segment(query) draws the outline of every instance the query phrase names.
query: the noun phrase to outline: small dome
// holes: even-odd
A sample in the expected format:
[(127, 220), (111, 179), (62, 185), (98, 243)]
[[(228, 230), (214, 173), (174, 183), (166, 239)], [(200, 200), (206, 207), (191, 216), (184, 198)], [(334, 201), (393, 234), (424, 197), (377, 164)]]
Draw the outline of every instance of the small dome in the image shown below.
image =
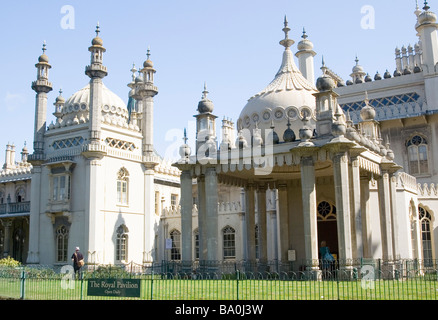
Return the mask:
[(372, 82), (372, 79), (370, 75), (368, 73), (367, 76), (365, 78), (365, 82)]
[(320, 91), (329, 91), (335, 88), (335, 83), (333, 79), (329, 75), (325, 74), (324, 75), (318, 78), (316, 84), (317, 89)]
[(420, 67), (417, 65), (414, 67), (414, 73), (420, 73), (422, 71)]
[(384, 78), (387, 79), (391, 78), (392, 77), (388, 70), (386, 70), (386, 72), (384, 74)]
[(153, 68), (153, 62), (149, 59), (148, 59), (144, 62), (143, 66), (146, 68)]
[(395, 76), (393, 77), (397, 77), (402, 75), (402, 74), (399, 70), (395, 70), (393, 75)]
[(98, 36), (96, 36), (92, 41), (92, 45), (95, 46), (103, 46), (103, 40)]
[(56, 104), (61, 104), (65, 103), (65, 101), (64, 97), (63, 97), (60, 95), (56, 98), (55, 103)]
[(38, 61), (41, 63), (48, 63), (49, 61), (49, 60), (48, 56), (44, 53), (39, 57)]
[(198, 106), (198, 112), (201, 113), (212, 113), (214, 109), (214, 106), (212, 101), (207, 98), (207, 94), (210, 93), (207, 91), (206, 84), (204, 84), (204, 88), (203, 95), (201, 101), (199, 101)]
[(360, 117), (361, 115), (362, 120), (366, 121), (369, 120), (374, 120), (376, 115), (376, 112), (374, 108), (367, 103), (369, 102), (367, 102), (365, 107), (362, 108), (360, 112)]
[(312, 42), (306, 39), (302, 39), (297, 45), (297, 49), (301, 51), (308, 51), (313, 50), (314, 46)]
[(284, 142), (294, 142), (296, 140), (296, 136), (294, 132), (290, 127), (290, 123), (288, 126), (288, 129), (286, 129), (283, 135), (283, 138)]
[(422, 12), (419, 16), (418, 19), (419, 25), (426, 24), (436, 23), (437, 19), (437, 18), (436, 14), (430, 11), (429, 12), (427, 7), (427, 10)]
[(377, 72), (374, 78), (375, 81), (382, 80), (382, 76), (378, 73), (380, 72)]

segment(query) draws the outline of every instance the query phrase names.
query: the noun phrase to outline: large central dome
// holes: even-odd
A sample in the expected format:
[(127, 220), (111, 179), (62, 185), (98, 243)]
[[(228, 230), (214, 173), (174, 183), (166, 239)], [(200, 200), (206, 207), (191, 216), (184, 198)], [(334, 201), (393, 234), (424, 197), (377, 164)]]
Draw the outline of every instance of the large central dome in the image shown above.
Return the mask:
[(304, 115), (310, 118), (309, 126), (314, 124), (315, 102), (315, 97), (312, 95), (318, 91), (315, 86), (305, 78), (295, 64), (293, 54), (289, 47), (295, 42), (287, 37), (287, 23), (285, 27), (286, 38), (280, 42), (285, 48), (281, 66), (274, 79), (266, 88), (250, 98), (239, 116), (238, 125), (238, 130), (247, 128), (251, 130), (255, 128), (264, 129), (269, 129), (273, 124), (281, 142), (284, 131), (288, 128), (288, 120), (290, 121), (291, 129), (298, 135), (299, 129), (303, 127), (302, 119)]

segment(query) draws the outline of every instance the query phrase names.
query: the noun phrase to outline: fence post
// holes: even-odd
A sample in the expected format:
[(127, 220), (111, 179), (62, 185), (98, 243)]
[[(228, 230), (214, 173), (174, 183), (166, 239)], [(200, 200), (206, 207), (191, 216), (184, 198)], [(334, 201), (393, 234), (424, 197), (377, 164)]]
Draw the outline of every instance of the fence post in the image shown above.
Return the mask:
[(152, 268), (152, 272), (151, 285), (151, 298), (149, 299), (153, 300), (153, 293), (154, 277), (154, 271)]
[(236, 272), (236, 282), (237, 280), (236, 285), (236, 300), (239, 300), (239, 276), (240, 274), (238, 269)]
[(20, 299), (23, 300), (24, 300), (25, 296), (25, 274), (24, 267), (21, 272), (20, 290)]
[(80, 299), (82, 302), (83, 298), (83, 291), (84, 277), (81, 277), (81, 281), (80, 294)]

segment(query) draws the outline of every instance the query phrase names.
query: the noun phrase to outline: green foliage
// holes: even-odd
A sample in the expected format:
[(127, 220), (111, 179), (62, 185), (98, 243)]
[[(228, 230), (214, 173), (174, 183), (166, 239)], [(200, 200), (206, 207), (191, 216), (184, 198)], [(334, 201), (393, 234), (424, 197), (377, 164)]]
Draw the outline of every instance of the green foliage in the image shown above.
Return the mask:
[(21, 266), (21, 263), (19, 261), (15, 260), (12, 258), (8, 256), (7, 258), (0, 259), (0, 266), (11, 267), (17, 267)]
[(125, 270), (124, 266), (106, 265), (108, 266), (98, 266), (94, 271), (87, 275), (88, 278), (132, 278), (132, 274)]

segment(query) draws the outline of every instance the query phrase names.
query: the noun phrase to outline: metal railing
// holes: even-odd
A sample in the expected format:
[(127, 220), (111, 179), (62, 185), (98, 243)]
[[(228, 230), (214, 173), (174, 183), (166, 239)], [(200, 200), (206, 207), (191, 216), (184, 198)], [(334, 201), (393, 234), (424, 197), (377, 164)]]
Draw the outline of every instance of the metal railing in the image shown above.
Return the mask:
[[(19, 299), (48, 300), (136, 299), (149, 300), (438, 300), (438, 270), (435, 262), (433, 267), (424, 267), (423, 261), (409, 260), (399, 262), (376, 260), (368, 260), (345, 269), (343, 263), (333, 264), (330, 268), (314, 270), (289, 271), (275, 261), (262, 265), (252, 263), (244, 265), (245, 261), (235, 262), (233, 269), (230, 262), (206, 263), (195, 262), (191, 263), (162, 262), (145, 265), (128, 264), (124, 265), (86, 265), (79, 276), (69, 272), (72, 266), (55, 268), (24, 266), (16, 268), (0, 267), (0, 297)], [(139, 279), (141, 285), (139, 297), (133, 298), (106, 296), (91, 296), (88, 291), (90, 279)], [(273, 271), (269, 269), (278, 266), (284, 269)]]
[(17, 202), (0, 204), (0, 214), (19, 213), (25, 213), (30, 212), (30, 201), (25, 201), (27, 202)]

